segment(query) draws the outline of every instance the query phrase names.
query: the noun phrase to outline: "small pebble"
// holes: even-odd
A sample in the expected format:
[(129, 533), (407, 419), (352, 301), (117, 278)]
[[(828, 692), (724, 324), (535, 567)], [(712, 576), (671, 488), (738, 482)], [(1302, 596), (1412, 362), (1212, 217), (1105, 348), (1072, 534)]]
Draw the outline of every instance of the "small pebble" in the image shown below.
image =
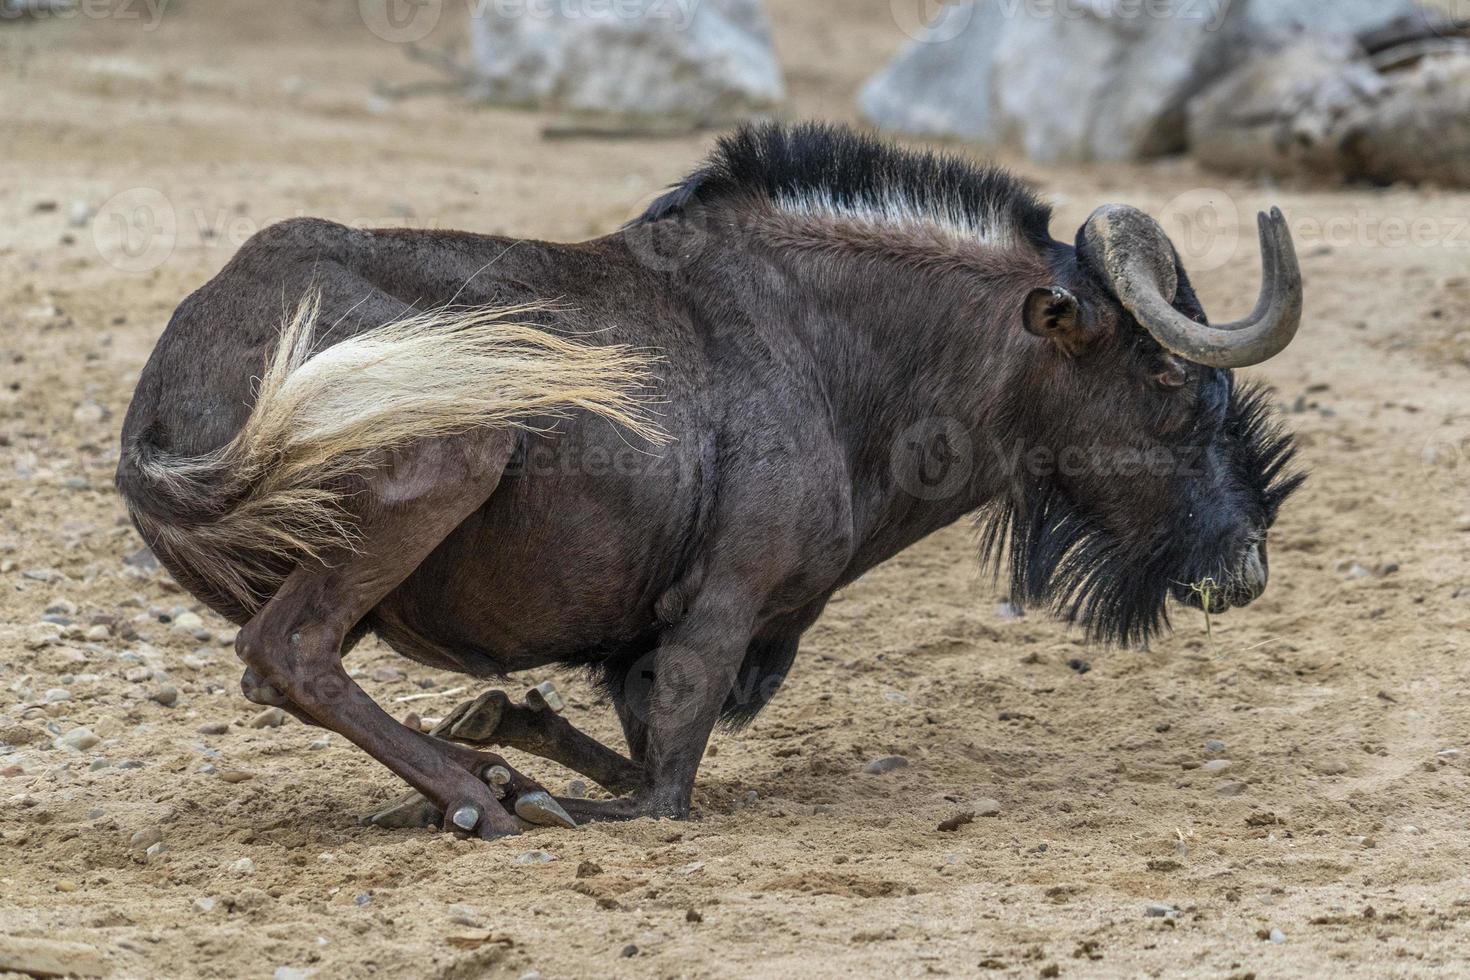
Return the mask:
[(154, 844), (161, 842), (163, 838), (161, 830), (155, 826), (150, 826), (134, 833), (129, 840), (130, 847), (136, 850), (145, 850)]
[(568, 782), (565, 790), (565, 794), (568, 798), (579, 799), (586, 799), (589, 788), (585, 781), (578, 779), (573, 779)]
[(634, 944), (628, 944), (623, 947), (620, 953), (621, 958), (629, 958), (636, 957), (639, 953), (639, 948)]
[(1226, 751), (1226, 743), (1219, 739), (1211, 739), (1206, 742), (1204, 747), (1206, 752), (1211, 755), (1218, 755)]
[(58, 880), (54, 887), (57, 892), (68, 893), (77, 891), (78, 885), (72, 880), (63, 878)]
[(1170, 904), (1164, 903), (1151, 903), (1145, 907), (1145, 913), (1146, 917), (1168, 918), (1172, 919), (1178, 917), (1178, 909)]
[(973, 811), (977, 817), (997, 817), (1001, 812), (1002, 808), (1000, 802), (991, 798), (982, 798), (974, 801), (972, 805)]
[(455, 923), (469, 927), (480, 927), (484, 924), (480, 911), (474, 906), (459, 904), (451, 904), (448, 909), (450, 920)]
[(44, 695), (44, 700), (49, 703), (56, 703), (70, 701), (72, 697), (71, 693), (64, 688), (51, 688), (46, 691)]
[(174, 617), (171, 627), (174, 631), (191, 633), (204, 627), (204, 621), (200, 616), (192, 612), (185, 611)]
[(151, 700), (165, 707), (172, 707), (177, 703), (179, 695), (177, 688), (173, 685), (169, 684), (163, 684), (150, 695)]
[(1281, 944), (1286, 942), (1286, 935), (1278, 928), (1272, 928), (1269, 933), (1269, 941), (1276, 944)]
[(283, 725), (287, 717), (286, 713), (279, 707), (269, 707), (252, 718), (248, 724), (251, 729), (279, 728)]
[(1406, 824), (1401, 827), (1402, 832), (1412, 835), (1421, 835), (1424, 833), (1423, 829), (1414, 825)]
[(867, 764), (864, 770), (867, 774), (881, 775), (909, 765), (906, 757), (899, 755), (893, 755), (876, 759)]
[(406, 675), (401, 669), (394, 667), (379, 667), (373, 669), (370, 674), (371, 679), (377, 682), (386, 683), (400, 681), (404, 679)]
[(539, 850), (534, 850), (520, 853), (516, 859), (519, 864), (530, 864), (547, 863), (556, 860), (555, 856), (545, 851)]
[(97, 757), (89, 765), (89, 771), (99, 771), (110, 768), (111, 764), (109, 760), (104, 757)]
[(313, 750), (322, 750), (328, 748), (331, 743), (329, 737), (322, 737), (312, 740), (308, 745), (308, 749)]
[(1233, 797), (1242, 795), (1247, 791), (1248, 787), (1246, 783), (1240, 782), (1227, 782), (1221, 784), (1217, 789), (1217, 795), (1224, 797)]
[(194, 901), (193, 908), (198, 912), (202, 914), (207, 914), (213, 911), (216, 906), (216, 900), (211, 897), (200, 897)]
[(254, 774), (246, 771), (234, 769), (220, 770), (217, 777), (226, 783), (240, 783), (254, 778)]
[(1212, 759), (1203, 764), (1202, 769), (1206, 772), (1214, 774), (1222, 773), (1228, 770), (1232, 767), (1232, 762), (1227, 759)]
[(238, 874), (253, 874), (256, 869), (255, 863), (249, 857), (244, 857), (232, 863), (231, 870)]
[(60, 738), (60, 744), (64, 747), (80, 751), (84, 751), (93, 747), (100, 743), (101, 739), (86, 727), (78, 727)]
[(1470, 512), (1459, 517), (1455, 522), (1454, 526), (1457, 531), (1464, 533), (1470, 532)]
[(211, 722), (200, 726), (197, 730), (199, 734), (206, 735), (221, 735), (227, 733), (229, 728), (228, 723), (222, 722)]

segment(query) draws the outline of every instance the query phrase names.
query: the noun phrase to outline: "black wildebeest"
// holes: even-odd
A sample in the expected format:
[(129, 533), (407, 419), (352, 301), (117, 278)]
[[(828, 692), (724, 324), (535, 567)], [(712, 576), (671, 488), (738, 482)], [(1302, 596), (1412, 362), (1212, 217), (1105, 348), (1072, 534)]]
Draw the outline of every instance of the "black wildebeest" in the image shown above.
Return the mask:
[[(1164, 625), (1168, 597), (1217, 611), (1251, 602), (1267, 585), (1266, 532), (1300, 479), (1287, 471), (1291, 450), (1258, 391), (1238, 383), (1230, 370), (1271, 358), (1290, 342), (1301, 320), (1301, 274), (1280, 212), (1260, 216), (1265, 275), (1259, 306), (1242, 322), (1210, 326), (1173, 247), (1157, 223), (1129, 206), (1099, 208), (1069, 246), (1049, 236), (1050, 211), (1014, 178), (955, 158), (908, 152), (838, 128), (763, 125), (724, 138), (708, 162), (621, 232), (587, 243), (557, 244), (434, 231), (361, 230), (304, 218), (265, 229), (177, 309), (143, 373), (125, 424), (118, 483), (142, 536), (188, 591), (238, 624), (245, 695), (342, 734), (412, 785), (448, 827), (490, 838), (517, 829), (511, 810), (532, 821), (688, 815), (695, 775), (714, 724), (753, 718), (790, 669), (801, 639), (835, 591), (926, 535), (978, 510), (991, 558), (1009, 564), (1013, 600), (1049, 605), (1102, 641), (1139, 642)], [(369, 631), (414, 661), (486, 678), (546, 666), (585, 668), (600, 681), (626, 732), (628, 758), (601, 746), (537, 703), (511, 704), (498, 692), (459, 713), (443, 740), (396, 723), (342, 669), (342, 653)], [(465, 743), (522, 747), (579, 768), (621, 796), (558, 803), (524, 775)]]

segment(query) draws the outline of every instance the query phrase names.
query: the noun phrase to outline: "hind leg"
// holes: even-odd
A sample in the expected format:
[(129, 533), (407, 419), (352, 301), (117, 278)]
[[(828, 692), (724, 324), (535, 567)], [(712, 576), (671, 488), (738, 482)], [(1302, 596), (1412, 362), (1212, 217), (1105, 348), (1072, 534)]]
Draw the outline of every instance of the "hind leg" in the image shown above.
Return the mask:
[[(311, 720), (351, 740), (423, 794), (445, 817), (446, 827), (488, 838), (517, 832), (519, 825), (503, 807), (484, 775), (496, 765), (514, 773), (499, 757), (455, 747), (404, 727), (377, 705), (347, 674), (341, 662), (341, 647), (350, 630), (389, 592), (405, 579), (458, 525), (482, 505), (496, 487), (514, 442), (510, 433), (495, 432), (435, 441), (395, 455), (394, 459), (365, 478), (365, 488), (352, 497), (360, 536), (356, 549), (326, 563), (299, 567), (239, 634), (236, 652), (259, 679)], [(517, 788), (532, 790), (533, 784), (519, 776)]]

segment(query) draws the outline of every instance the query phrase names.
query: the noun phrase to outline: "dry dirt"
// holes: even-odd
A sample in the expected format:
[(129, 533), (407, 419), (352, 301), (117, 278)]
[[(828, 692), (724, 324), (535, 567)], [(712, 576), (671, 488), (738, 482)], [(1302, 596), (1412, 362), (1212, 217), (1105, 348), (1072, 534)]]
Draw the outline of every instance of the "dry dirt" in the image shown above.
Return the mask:
[[(1309, 321), (1294, 348), (1256, 373), (1276, 384), (1314, 476), (1278, 525), (1271, 592), (1255, 607), (1217, 620), (1212, 644), (1195, 614), (1147, 652), (1090, 650), (1053, 622), (998, 616), (999, 593), (976, 570), (973, 532), (958, 526), (918, 546), (849, 589), (814, 630), (779, 701), (741, 736), (719, 736), (701, 775), (696, 820), (541, 830), (494, 844), (358, 827), (357, 815), (401, 792), (394, 778), (351, 746), (296, 723), (251, 729), (226, 624), (207, 615), (195, 633), (168, 621), (192, 604), (158, 572), (124, 562), (139, 546), (110, 487), (117, 430), (136, 376), (172, 307), (266, 222), (293, 215), (578, 239), (610, 230), (700, 157), (707, 138), (543, 141), (538, 115), (467, 108), (446, 96), (375, 98), (372, 84), (432, 77), (364, 28), (355, 3), (189, 3), (153, 23), (144, 3), (92, 7), (112, 14), (0, 28), (0, 601), (0, 954), (24, 937), (87, 944), (113, 976), (338, 976), (953, 975), (1450, 976), (1470, 973), (1470, 700), (1470, 536), (1463, 529), (1470, 502), (1470, 195), (1410, 189), (1267, 188), (1215, 178), (1181, 162), (1146, 168), (1021, 169), (1059, 203), (1059, 236), (1107, 200), (1178, 214), (1206, 198), (1227, 210), (1221, 232), (1244, 234), (1239, 250), (1208, 236), (1188, 243), (1209, 308), (1235, 316), (1256, 288), (1251, 212), (1280, 202), (1297, 226), (1309, 287)], [(773, 3), (797, 115), (850, 119), (855, 86), (903, 40), (885, 4)], [(352, 656), (365, 684), (395, 712), (443, 713), (463, 680), (429, 673), (371, 643)], [(574, 720), (610, 738), (614, 726), (576, 681), (562, 680)], [(1000, 811), (946, 833), (937, 825), (989, 798)], [(81, 725), (102, 741), (82, 751), (53, 744)], [(905, 754), (908, 767), (873, 777), (866, 762)], [(519, 759), (557, 788), (570, 774)]]

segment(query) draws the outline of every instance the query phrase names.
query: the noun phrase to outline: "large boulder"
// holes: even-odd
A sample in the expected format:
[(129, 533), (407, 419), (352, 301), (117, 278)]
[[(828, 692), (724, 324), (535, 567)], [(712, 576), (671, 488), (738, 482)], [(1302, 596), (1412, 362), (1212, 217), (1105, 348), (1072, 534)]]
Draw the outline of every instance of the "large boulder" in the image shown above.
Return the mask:
[(1217, 8), (1191, 0), (1161, 0), (1167, 16), (1144, 16), (1150, 5), (1103, 0), (1075, 0), (1075, 16), (1019, 16), (1011, 18), (995, 63), (995, 105), (1002, 137), (1020, 146), (1031, 158), (1046, 161), (1134, 160), (1181, 152), (1186, 148), (1185, 108), (1189, 99), (1220, 74), (1225, 66), (1246, 7), (1233, 3)]
[(1339, 171), (1340, 142), (1345, 121), (1357, 117), (1363, 107), (1381, 95), (1386, 83), (1361, 59), (1361, 49), (1349, 38), (1307, 37), (1245, 64), (1193, 100), (1189, 107), (1189, 140), (1193, 156), (1212, 169), (1237, 174), (1330, 175)]
[(858, 97), (859, 109), (868, 120), (885, 129), (915, 135), (994, 142), (999, 135), (992, 103), (992, 71), (1007, 16), (1003, 2), (979, 2), (948, 3), (931, 24), (920, 27), (914, 40), (864, 85)]
[(623, 0), (617, 3), (541, 4), (531, 0), (506, 0), (496, 4), (476, 4), (470, 26), (477, 95), (490, 102), (626, 117), (649, 117), (721, 123), (770, 110), (785, 99), (785, 87), (773, 47), (769, 22), (760, 0), (702, 0), (694, 5), (653, 0)]
[(1268, 57), (1242, 67), (1190, 103), (1191, 151), (1204, 166), (1233, 174), (1324, 177), (1387, 183), (1401, 181), (1470, 186), (1470, 52), (1452, 41), (1419, 41), (1369, 57), (1354, 43), (1345, 39), (1304, 38)]
[(1417, 11), (1411, 0), (1229, 0), (1220, 4), (1192, 0), (969, 0), (945, 6), (938, 18), (865, 86), (858, 101), (865, 116), (882, 127), (917, 134), (1013, 144), (1042, 161), (1132, 160), (1182, 152), (1187, 148), (1187, 103), (1236, 66), (1291, 41), (1296, 34), (1348, 35), (1376, 28)]
[(1379, 29), (1398, 19), (1422, 16), (1421, 8), (1412, 0), (1252, 0), (1247, 4), (1250, 29), (1259, 35), (1284, 37), (1301, 34), (1354, 36)]

